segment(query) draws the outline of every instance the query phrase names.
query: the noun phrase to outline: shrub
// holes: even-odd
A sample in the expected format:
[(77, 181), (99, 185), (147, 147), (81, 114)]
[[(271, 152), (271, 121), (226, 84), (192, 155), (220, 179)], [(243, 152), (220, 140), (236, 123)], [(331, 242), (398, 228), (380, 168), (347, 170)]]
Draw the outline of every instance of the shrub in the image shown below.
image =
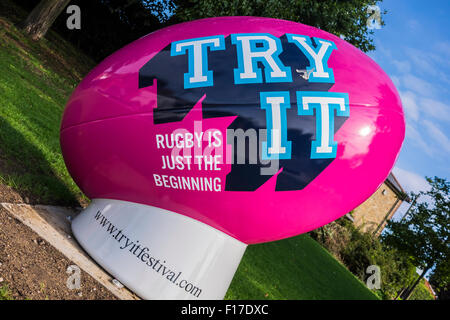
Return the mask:
[(352, 222), (345, 218), (341, 218), (335, 222), (311, 232), (311, 236), (320, 243), (338, 259), (356, 276), (364, 283), (369, 275), (366, 272), (367, 267), (371, 265), (376, 265), (380, 267), (381, 273), (381, 289), (374, 293), (384, 299), (392, 299), (396, 297), (397, 293), (412, 282), (417, 276), (415, 271), (415, 267), (412, 263), (410, 258), (401, 253), (396, 249), (389, 247), (382, 243), (370, 233), (366, 233), (362, 232), (355, 227)]
[(421, 280), (421, 281), (416, 287), (410, 297), (409, 300), (435, 300), (434, 296), (431, 293), (427, 288), (424, 282), (424, 279)]

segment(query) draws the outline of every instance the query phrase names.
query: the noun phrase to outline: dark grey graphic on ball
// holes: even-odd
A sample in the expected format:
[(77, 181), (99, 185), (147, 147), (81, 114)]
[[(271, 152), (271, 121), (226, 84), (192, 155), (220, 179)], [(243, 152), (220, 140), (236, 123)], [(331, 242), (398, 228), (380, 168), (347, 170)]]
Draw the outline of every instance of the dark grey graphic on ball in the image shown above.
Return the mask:
[[(267, 83), (265, 77), (264, 64), (258, 61), (257, 66), (261, 71), (263, 79), (262, 83), (235, 84), (234, 69), (238, 68), (237, 49), (230, 36), (225, 38), (225, 50), (208, 50), (208, 69), (213, 71), (213, 86), (185, 89), (183, 76), (189, 71), (188, 55), (171, 56), (171, 44), (164, 48), (139, 70), (139, 87), (144, 88), (153, 85), (153, 79), (157, 80), (158, 107), (154, 111), (154, 123), (159, 124), (180, 121), (185, 117), (202, 96), (206, 95), (202, 104), (203, 118), (238, 116), (227, 129), (257, 130), (266, 129), (266, 111), (261, 108), (260, 92), (289, 91), (291, 109), (286, 109), (287, 127), (287, 140), (292, 143), (291, 159), (278, 159), (282, 172), (277, 176), (276, 191), (301, 190), (320, 174), (334, 159), (311, 159), (311, 144), (316, 138), (316, 114), (297, 116), (296, 91), (327, 91), (334, 85), (330, 83), (309, 82), (306, 70), (310, 65), (309, 60), (295, 44), (288, 42), (286, 36), (279, 37), (283, 50), (279, 57), (284, 66), (289, 66), (293, 82)], [(227, 176), (225, 189), (229, 191), (254, 191), (270, 179), (271, 175), (261, 175), (261, 168), (270, 166), (266, 160), (263, 164), (259, 156), (256, 164), (249, 164), (249, 141), (246, 139), (246, 164), (237, 164), (235, 160), (230, 172)], [(349, 117), (334, 117), (334, 134)], [(238, 149), (235, 142), (233, 152), (235, 156)], [(311, 39), (312, 45), (316, 47), (315, 40)], [(260, 146), (258, 142), (258, 153), (261, 154)]]

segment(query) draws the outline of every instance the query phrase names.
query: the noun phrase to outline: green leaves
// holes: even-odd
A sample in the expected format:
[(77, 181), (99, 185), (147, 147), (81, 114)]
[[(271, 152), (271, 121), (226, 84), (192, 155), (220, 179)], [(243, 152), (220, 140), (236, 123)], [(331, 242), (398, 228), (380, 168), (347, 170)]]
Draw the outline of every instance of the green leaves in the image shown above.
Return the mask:
[[(207, 17), (230, 16), (259, 16), (290, 20), (317, 27), (334, 34), (343, 37), (348, 41), (365, 52), (367, 52), (375, 49), (371, 36), (374, 32), (366, 25), (371, 13), (367, 11), (367, 6), (374, 5), (382, 1), (372, 0), (347, 0), (343, 1), (329, 0), (324, 1), (310, 0), (225, 0), (221, 1), (211, 0), (172, 0), (176, 11), (170, 22), (188, 21)], [(381, 16), (386, 13), (381, 11)], [(381, 25), (385, 24), (381, 19)]]
[(417, 266), (423, 269), (429, 269), (436, 268), (433, 272), (439, 271), (440, 277), (445, 282), (440, 285), (448, 284), (450, 270), (447, 265), (450, 258), (450, 232), (449, 228), (450, 224), (450, 183), (445, 179), (434, 177), (433, 179), (426, 178), (431, 187), (429, 191), (423, 191), (418, 194), (413, 194), (412, 197), (420, 195), (421, 202), (417, 202), (406, 217), (400, 221), (389, 221), (387, 227), (387, 231), (383, 236), (383, 241), (387, 244), (396, 248), (410, 255)]

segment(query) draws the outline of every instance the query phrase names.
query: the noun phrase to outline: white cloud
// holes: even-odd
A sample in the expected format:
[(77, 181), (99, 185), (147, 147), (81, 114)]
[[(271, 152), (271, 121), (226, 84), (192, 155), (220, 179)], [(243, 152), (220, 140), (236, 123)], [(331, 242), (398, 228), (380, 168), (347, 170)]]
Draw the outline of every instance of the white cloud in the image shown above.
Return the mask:
[[(406, 166), (410, 170), (418, 170), (415, 172), (406, 170), (397, 166), (393, 171), (406, 191), (418, 192), (428, 190), (429, 186), (425, 178), (416, 172), (422, 172), (432, 175), (449, 173), (450, 142), (450, 41), (443, 41), (432, 41), (423, 47), (400, 46), (393, 48), (381, 43), (377, 43), (378, 58), (385, 63), (389, 63), (391, 79), (397, 88), (402, 101), (406, 123), (406, 140), (403, 148), (409, 159), (405, 160), (403, 156), (400, 166)], [(410, 30), (418, 27), (417, 21), (405, 19), (405, 27)], [(424, 30), (415, 29), (415, 35)]]
[(450, 65), (450, 42), (446, 41), (440, 41), (434, 46), (434, 50), (430, 57), (434, 60), (441, 66), (445, 66), (449, 67)]
[(450, 151), (450, 140), (446, 135), (437, 125), (437, 124), (432, 122), (428, 120), (423, 120), (423, 124), (427, 130), (428, 134), (429, 137), (432, 138), (434, 143), (437, 144), (437, 149), (439, 149), (444, 152), (449, 153)]
[(434, 99), (428, 98), (421, 98), (420, 103), (420, 110), (432, 117), (438, 119), (442, 121), (450, 121), (450, 106), (439, 101)]
[(435, 87), (430, 83), (429, 82), (415, 76), (411, 74), (405, 74), (407, 75), (403, 75), (401, 81), (404, 87), (409, 90), (420, 94), (424, 96), (431, 96), (435, 95)]
[(397, 88), (399, 88), (401, 84), (400, 80), (398, 76), (390, 76), (390, 77), (392, 81), (396, 87)]
[(444, 122), (450, 121), (450, 106), (438, 100), (432, 98), (424, 97), (420, 97), (411, 91), (404, 91), (400, 90), (399, 92), (401, 99), (403, 108), (404, 108), (407, 119), (415, 121), (421, 119), (423, 120), (425, 116)]
[(385, 46), (384, 45), (381, 41), (376, 41), (376, 48), (378, 49), (375, 51), (380, 53), (389, 59), (392, 59), (392, 52)]
[[(386, 48), (377, 44), (377, 51), (395, 67), (401, 76), (395, 84), (397, 86), (401, 83), (405, 89), (430, 97), (435, 97), (437, 93), (449, 93), (448, 84), (450, 84), (450, 78), (448, 70), (450, 67), (450, 42), (441, 42), (435, 44), (428, 50), (421, 50), (409, 47), (403, 47), (394, 54)], [(400, 50), (401, 54), (397, 54)]]
[(426, 51), (418, 50), (413, 48), (409, 48), (405, 51), (407, 56), (414, 66), (413, 71), (416, 74), (423, 74), (428, 78), (432, 75), (437, 75), (438, 69), (434, 64), (434, 60), (430, 59), (430, 52)]
[[(401, 49), (404, 54), (403, 59), (398, 60), (391, 58), (392, 64), (404, 75), (411, 73), (407, 80), (410, 90), (415, 90), (425, 84), (424, 90), (418, 91), (422, 94), (426, 94), (427, 90), (429, 97), (437, 93), (435, 92), (447, 92), (449, 91), (445, 83), (450, 84), (450, 78), (446, 69), (450, 68), (450, 43), (443, 42), (433, 46), (430, 50), (420, 50), (408, 47)], [(429, 82), (422, 79), (435, 79), (440, 81), (443, 85), (435, 82), (433, 87), (429, 87)]]
[(419, 120), (419, 108), (416, 102), (416, 97), (414, 93), (410, 91), (400, 91), (399, 93), (401, 98), (403, 107), (405, 111), (407, 117), (415, 121)]
[(420, 191), (426, 191), (430, 188), (428, 183), (424, 177), (418, 174), (401, 168), (396, 166), (393, 170), (394, 174), (406, 192), (413, 192), (417, 193)]
[(409, 61), (405, 60), (402, 61), (393, 59), (392, 62), (394, 65), (398, 70), (399, 71), (403, 73), (406, 73), (411, 71), (411, 65)]
[(409, 141), (413, 144), (417, 145), (424, 152), (428, 155), (432, 157), (436, 156), (434, 150), (429, 143), (425, 142), (422, 133), (421, 133), (411, 124), (407, 122), (406, 125), (406, 136), (408, 140)]
[(437, 124), (428, 120), (422, 120), (417, 122), (406, 122), (406, 136), (407, 142), (418, 147), (420, 151), (437, 160), (443, 160), (447, 164), (450, 152), (450, 140), (447, 136), (437, 125)]

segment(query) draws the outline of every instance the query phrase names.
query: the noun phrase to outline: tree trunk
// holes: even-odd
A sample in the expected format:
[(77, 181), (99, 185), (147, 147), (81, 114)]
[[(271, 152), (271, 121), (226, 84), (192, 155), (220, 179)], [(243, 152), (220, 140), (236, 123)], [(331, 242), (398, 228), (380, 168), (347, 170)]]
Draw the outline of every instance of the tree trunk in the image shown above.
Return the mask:
[(71, 0), (41, 0), (37, 6), (33, 9), (26, 19), (22, 24), (22, 29), (34, 40), (40, 40), (46, 33), (50, 27), (54, 22), (63, 9), (64, 9)]
[(401, 298), (404, 300), (408, 300), (411, 295), (416, 287), (429, 269), (430, 268), (425, 268), (422, 272), (421, 274), (416, 280), (412, 286), (408, 288), (405, 292), (402, 293)]

